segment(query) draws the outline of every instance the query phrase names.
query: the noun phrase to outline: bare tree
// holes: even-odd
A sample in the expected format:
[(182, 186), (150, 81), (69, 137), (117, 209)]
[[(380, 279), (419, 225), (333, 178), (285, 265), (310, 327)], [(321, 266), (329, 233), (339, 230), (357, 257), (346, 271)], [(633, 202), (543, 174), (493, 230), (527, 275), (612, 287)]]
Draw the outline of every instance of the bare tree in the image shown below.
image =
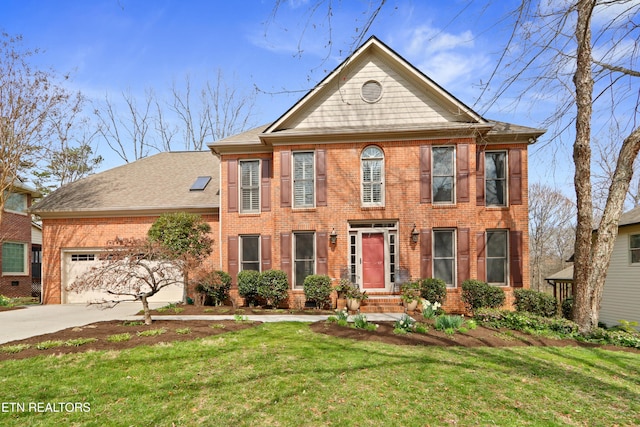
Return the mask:
[(94, 112), (98, 122), (98, 134), (107, 144), (111, 150), (127, 163), (146, 157), (151, 150), (158, 150), (154, 134), (149, 131), (153, 130), (154, 118), (152, 114), (152, 109), (154, 101), (154, 95), (151, 90), (147, 90), (142, 101), (136, 98), (131, 91), (121, 93), (120, 105), (106, 95), (103, 103), (95, 105)]
[(56, 143), (56, 130), (69, 126), (68, 113), (74, 114), (80, 107), (80, 98), (63, 88), (54, 72), (34, 69), (29, 62), (39, 51), (26, 50), (21, 46), (22, 36), (13, 37), (5, 33), (0, 33), (0, 222), (2, 217), (6, 193), (19, 178), (49, 153)]
[(100, 291), (106, 296), (90, 303), (111, 307), (125, 301), (141, 301), (144, 312), (145, 324), (150, 325), (152, 321), (150, 313), (148, 299), (162, 290), (170, 286), (182, 286), (183, 282), (181, 261), (171, 257), (167, 250), (160, 244), (151, 241), (147, 239), (125, 239), (118, 238), (108, 243), (105, 252), (100, 255), (101, 264), (93, 267), (77, 279), (67, 287), (68, 291), (80, 293), (90, 291)]
[(529, 238), (531, 273), (531, 287), (543, 290), (544, 277), (560, 269), (568, 258), (573, 246), (573, 236), (575, 236), (575, 205), (559, 191), (548, 186), (535, 183), (529, 187)]

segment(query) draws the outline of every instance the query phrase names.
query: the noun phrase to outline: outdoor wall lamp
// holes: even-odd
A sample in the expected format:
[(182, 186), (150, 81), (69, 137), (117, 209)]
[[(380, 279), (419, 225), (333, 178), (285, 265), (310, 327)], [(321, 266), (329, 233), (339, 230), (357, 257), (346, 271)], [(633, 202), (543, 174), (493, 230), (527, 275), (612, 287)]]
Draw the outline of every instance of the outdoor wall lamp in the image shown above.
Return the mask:
[(412, 243), (417, 243), (419, 239), (419, 233), (416, 228), (416, 224), (414, 222), (413, 228), (411, 232), (411, 239)]
[(335, 228), (333, 228), (333, 229), (329, 237), (330, 237), (330, 242), (333, 246), (334, 245), (337, 243), (337, 238), (338, 236), (335, 230)]

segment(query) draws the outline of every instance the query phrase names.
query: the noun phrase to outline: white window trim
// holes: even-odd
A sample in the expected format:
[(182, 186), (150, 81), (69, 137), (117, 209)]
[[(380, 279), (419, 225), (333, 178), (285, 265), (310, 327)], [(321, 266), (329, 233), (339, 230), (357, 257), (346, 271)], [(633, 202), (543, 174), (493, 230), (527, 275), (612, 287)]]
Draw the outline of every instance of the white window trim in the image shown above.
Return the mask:
[[(500, 287), (509, 287), (510, 271), (510, 264), (509, 229), (488, 229), (485, 233), (485, 273), (487, 277), (487, 283), (490, 285)], [(505, 244), (505, 266), (504, 268), (505, 280), (504, 284), (497, 282), (489, 282), (488, 279), (489, 258), (488, 249), (488, 234), (491, 232), (501, 232), (506, 235)], [(497, 258), (496, 256), (491, 258)]]
[[(23, 260), (24, 272), (3, 272), (0, 264), (0, 271), (3, 276), (29, 276), (30, 272), (29, 267), (29, 259), (30, 257), (28, 253), (29, 249), (28, 244), (23, 242), (6, 241), (1, 244), (9, 243), (22, 245), (24, 249), (23, 256)], [(3, 248), (0, 244), (0, 250)]]
[[(261, 212), (261, 184), (261, 174), (262, 162), (258, 159), (245, 159), (243, 160), (239, 160), (238, 177), (239, 184), (238, 187), (238, 199), (239, 207), (238, 211), (242, 214), (253, 214)], [(258, 162), (258, 182), (257, 186), (258, 200), (258, 206), (257, 210), (249, 209), (247, 210), (243, 209), (243, 203), (242, 192), (243, 188), (242, 179), (242, 164), (251, 162)]]
[[(258, 257), (257, 261), (258, 265), (258, 270), (256, 271), (262, 272), (262, 265), (261, 258), (262, 260), (261, 247), (261, 236), (256, 234), (249, 234), (245, 235), (239, 235), (239, 251), (238, 256), (239, 260), (239, 271), (244, 271), (243, 266), (245, 262), (243, 258), (243, 242), (245, 238), (257, 238), (258, 242)], [(247, 261), (250, 262), (256, 262), (254, 261)]]
[[(440, 205), (456, 205), (457, 195), (456, 193), (457, 189), (456, 181), (457, 171), (457, 151), (455, 145), (437, 145), (432, 147), (431, 163), (431, 180), (432, 198), (433, 204)], [(434, 182), (434, 178), (436, 178), (435, 171), (435, 164), (433, 152), (435, 148), (453, 148), (452, 159), (452, 163), (453, 169), (451, 177), (452, 177), (452, 201), (435, 201)]]
[[(508, 150), (488, 150), (484, 152), (484, 183), (485, 206), (488, 207), (502, 208), (509, 207), (509, 165)], [(487, 204), (487, 178), (486, 155), (489, 153), (503, 153), (505, 157), (505, 173), (504, 184), (505, 182), (504, 191), (504, 204)]]
[[(362, 149), (360, 153), (360, 185), (361, 207), (385, 207), (386, 183), (386, 176), (385, 172), (386, 166), (385, 162), (386, 158), (384, 150), (380, 147), (376, 145), (368, 145)], [(370, 147), (374, 147), (381, 151), (382, 155), (379, 159), (382, 163), (381, 174), (381, 198), (380, 202), (365, 202), (364, 199), (364, 173), (363, 162), (366, 160), (375, 160), (373, 159), (363, 159), (363, 153)]]
[[(291, 204), (293, 209), (312, 209), (316, 207), (317, 190), (316, 185), (316, 177), (317, 171), (316, 158), (316, 154), (314, 150), (301, 150), (292, 152), (291, 159), (291, 198), (292, 196)], [(308, 206), (296, 206), (296, 196), (295, 185), (296, 181), (295, 174), (295, 157), (300, 154), (311, 154), (313, 158), (313, 176), (312, 174), (313, 201), (312, 205)]]
[[(452, 235), (453, 263), (452, 279), (453, 283), (451, 284), (446, 284), (448, 289), (452, 289), (457, 288), (457, 269), (458, 265), (457, 246), (457, 230), (454, 228), (433, 228), (432, 231), (432, 271), (432, 277), (436, 278), (435, 273), (435, 264), (436, 257), (435, 244), (435, 232), (451, 232)], [(448, 258), (436, 258), (439, 259), (450, 259)]]
[(634, 249), (631, 245), (631, 241), (633, 236), (640, 236), (640, 233), (636, 233), (634, 234), (629, 234), (628, 241), (628, 255), (629, 265), (635, 267), (640, 267), (640, 262), (633, 262), (632, 251), (633, 250), (640, 250), (640, 246)]

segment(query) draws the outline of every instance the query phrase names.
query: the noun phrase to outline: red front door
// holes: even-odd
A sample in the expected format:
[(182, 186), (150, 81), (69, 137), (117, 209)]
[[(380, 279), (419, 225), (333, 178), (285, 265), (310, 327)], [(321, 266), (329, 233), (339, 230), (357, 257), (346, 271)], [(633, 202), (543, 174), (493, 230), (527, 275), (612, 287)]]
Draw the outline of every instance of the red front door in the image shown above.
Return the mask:
[(363, 285), (363, 289), (378, 289), (385, 288), (384, 247), (384, 233), (362, 233), (362, 263)]

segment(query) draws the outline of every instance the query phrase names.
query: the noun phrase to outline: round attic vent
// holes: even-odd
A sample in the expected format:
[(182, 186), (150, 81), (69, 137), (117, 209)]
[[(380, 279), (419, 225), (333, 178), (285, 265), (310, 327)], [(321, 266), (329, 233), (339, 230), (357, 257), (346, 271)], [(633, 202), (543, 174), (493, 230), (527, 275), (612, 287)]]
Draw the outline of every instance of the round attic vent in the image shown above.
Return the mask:
[(380, 100), (382, 96), (382, 87), (381, 83), (375, 80), (369, 80), (362, 85), (361, 92), (361, 96), (363, 100), (369, 103), (374, 103)]

